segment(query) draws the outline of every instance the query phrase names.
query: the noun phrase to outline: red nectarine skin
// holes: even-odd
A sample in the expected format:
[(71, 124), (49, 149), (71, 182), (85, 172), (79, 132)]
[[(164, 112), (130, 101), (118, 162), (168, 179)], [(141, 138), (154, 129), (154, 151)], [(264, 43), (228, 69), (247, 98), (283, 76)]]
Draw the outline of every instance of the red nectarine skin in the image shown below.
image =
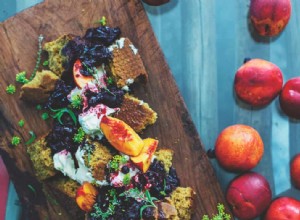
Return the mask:
[(283, 30), (287, 24), (290, 18), (291, 12), (291, 0), (251, 0), (250, 9), (250, 18), (253, 25), (259, 34), (263, 36), (275, 36), (279, 34)]
[(79, 59), (74, 63), (73, 70), (73, 75), (74, 81), (79, 88), (83, 88), (87, 83), (92, 81), (95, 78), (92, 76), (86, 76), (82, 75), (80, 71), (82, 68), (82, 63)]
[(135, 156), (139, 155), (142, 149), (143, 149), (144, 143), (143, 141), (135, 131), (128, 125), (123, 121), (109, 116), (103, 116), (103, 117), (100, 123), (100, 127), (104, 135), (113, 147), (114, 147), (119, 151), (130, 156)]
[(280, 106), (284, 113), (293, 118), (300, 119), (300, 77), (296, 77), (287, 81), (283, 87), (279, 98), (280, 104)]
[(270, 62), (260, 59), (252, 59), (241, 66), (237, 71), (235, 76), (234, 85), (235, 91), (238, 97), (245, 102), (251, 105), (256, 107), (260, 107), (264, 106), (268, 104), (278, 95), (281, 90), (283, 82), (282, 72), (276, 65)]
[(252, 172), (248, 172), (237, 177), (231, 182), (227, 190), (226, 194), (226, 198), (228, 202), (232, 208), (233, 214), (240, 219), (252, 219), (258, 216), (267, 208), (270, 203), (272, 198), (272, 193), (268, 181), (261, 175), (257, 173)]
[(281, 197), (274, 200), (269, 207), (266, 213), (264, 220), (300, 220), (300, 201), (290, 197)]
[(151, 160), (155, 152), (158, 145), (158, 140), (152, 139), (153, 138), (148, 138), (143, 140), (144, 144), (144, 146), (141, 152), (138, 156), (132, 157), (130, 157), (131, 161), (144, 173), (148, 170), (151, 164)]
[(84, 182), (83, 185), (78, 188), (76, 194), (76, 202), (79, 207), (83, 210), (87, 212), (90, 212), (92, 209), (96, 201), (96, 196), (98, 195), (98, 191), (97, 190), (92, 184), (88, 182)]
[(249, 126), (240, 124), (236, 124), (228, 127), (223, 130), (219, 135), (216, 141), (215, 146), (215, 154), (217, 159), (221, 166), (230, 171), (246, 171), (251, 169), (255, 167), (259, 162), (263, 156), (264, 148), (263, 142), (258, 132), (253, 128)]
[(296, 188), (300, 189), (300, 154), (297, 154), (293, 159), (290, 166), (290, 172), (292, 181), (294, 184)]

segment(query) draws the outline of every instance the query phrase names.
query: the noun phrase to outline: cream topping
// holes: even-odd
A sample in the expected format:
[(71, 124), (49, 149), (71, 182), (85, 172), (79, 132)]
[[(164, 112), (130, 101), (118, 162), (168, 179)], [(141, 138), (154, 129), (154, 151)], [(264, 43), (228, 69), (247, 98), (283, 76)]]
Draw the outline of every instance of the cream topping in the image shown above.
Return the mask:
[(119, 109), (117, 108), (113, 109), (113, 108), (106, 107), (108, 106), (101, 104), (99, 104), (94, 107), (89, 108), (89, 110), (83, 113), (79, 114), (78, 120), (85, 133), (92, 136), (92, 137), (96, 137), (100, 140), (103, 136), (102, 132), (100, 128), (100, 123), (104, 115), (110, 115), (117, 111)]

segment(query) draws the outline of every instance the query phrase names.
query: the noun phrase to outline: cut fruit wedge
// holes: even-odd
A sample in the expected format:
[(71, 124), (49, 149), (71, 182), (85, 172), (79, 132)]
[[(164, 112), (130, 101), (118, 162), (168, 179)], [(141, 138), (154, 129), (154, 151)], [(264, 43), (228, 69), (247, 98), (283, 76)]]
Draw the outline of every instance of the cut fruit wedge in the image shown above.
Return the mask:
[(97, 189), (90, 183), (88, 182), (84, 182), (83, 185), (78, 188), (76, 194), (76, 202), (77, 204), (80, 208), (81, 209), (87, 212), (90, 212), (96, 202), (96, 197), (98, 193)]
[(143, 148), (141, 152), (138, 156), (132, 157), (130, 158), (133, 163), (144, 173), (149, 169), (151, 162), (153, 156), (157, 148), (158, 144), (158, 140), (152, 139), (153, 138), (148, 138), (143, 140), (144, 144)]
[(108, 116), (103, 116), (103, 117), (100, 123), (100, 127), (104, 135), (107, 139), (111, 145), (119, 151), (127, 155), (132, 156), (138, 156), (142, 150), (144, 145), (143, 141), (139, 136), (131, 127), (121, 120)]
[(78, 87), (82, 89), (85, 85), (95, 79), (94, 78), (93, 76), (87, 76), (83, 75), (80, 71), (82, 68), (82, 63), (79, 59), (74, 63), (73, 70), (73, 77), (75, 82), (77, 86)]

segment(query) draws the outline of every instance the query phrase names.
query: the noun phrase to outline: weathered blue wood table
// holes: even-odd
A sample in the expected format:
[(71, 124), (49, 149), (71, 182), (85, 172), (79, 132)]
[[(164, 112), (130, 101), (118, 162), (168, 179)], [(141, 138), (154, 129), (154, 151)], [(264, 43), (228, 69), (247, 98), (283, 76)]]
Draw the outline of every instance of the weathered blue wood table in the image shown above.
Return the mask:
[[(252, 126), (258, 130), (262, 137), (265, 145), (265, 151), (262, 161), (254, 170), (262, 174), (268, 179), (272, 189), (274, 198), (280, 195), (290, 195), (300, 200), (300, 192), (291, 185), (289, 173), (289, 166), (290, 160), (295, 154), (300, 152), (300, 121), (291, 120), (280, 111), (278, 98), (265, 108), (259, 109), (251, 109), (236, 99), (233, 90), (233, 81), (236, 70), (242, 64), (245, 57), (267, 59), (280, 67), (284, 75), (284, 81), (299, 75), (300, 71), (300, 12), (300, 1), (292, 0), (293, 6), (292, 14), (289, 24), (281, 35), (275, 38), (266, 38), (254, 37), (253, 28), (249, 25), (248, 12), (250, 1), (240, 0), (229, 0), (225, 1), (211, 0), (207, 1), (199, 0), (171, 0), (171, 3), (158, 7), (145, 6), (148, 16), (187, 106), (204, 144), (207, 149), (212, 148), (217, 137), (221, 130), (230, 125), (240, 123)], [(39, 0), (14, 1), (0, 0), (0, 19), (3, 20), (21, 10), (40, 2)], [(237, 174), (226, 172), (213, 159), (212, 162), (224, 193), (229, 182)], [(10, 187), (6, 218), (10, 220), (17, 219), (19, 207), (15, 205), (16, 195), (12, 187)]]

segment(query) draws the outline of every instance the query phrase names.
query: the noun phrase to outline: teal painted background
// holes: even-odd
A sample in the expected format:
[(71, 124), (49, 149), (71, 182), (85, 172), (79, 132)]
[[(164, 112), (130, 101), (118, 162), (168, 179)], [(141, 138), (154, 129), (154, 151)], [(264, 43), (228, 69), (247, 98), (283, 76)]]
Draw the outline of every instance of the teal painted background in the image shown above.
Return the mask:
[[(206, 149), (212, 148), (219, 133), (226, 127), (233, 124), (242, 123), (252, 126), (258, 130), (262, 137), (265, 145), (265, 151), (262, 161), (254, 170), (265, 176), (268, 180), (272, 189), (274, 198), (281, 195), (289, 195), (300, 199), (300, 192), (291, 185), (289, 174), (289, 166), (290, 160), (295, 154), (300, 152), (300, 121), (291, 120), (283, 114), (279, 108), (278, 98), (266, 107), (258, 110), (252, 109), (235, 99), (233, 88), (233, 80), (236, 71), (243, 62), (245, 57), (266, 59), (278, 65), (283, 72), (285, 82), (290, 78), (299, 75), (300, 69), (300, 12), (300, 0), (292, 0), (292, 15), (288, 25), (281, 35), (274, 38), (262, 38), (257, 36), (249, 24), (248, 15), (250, 0), (171, 0), (171, 3), (158, 7), (145, 6), (147, 13), (159, 42), (172, 72)], [(2, 20), (25, 8), (42, 1), (34, 0), (20, 0), (16, 1), (0, 0), (0, 19)], [(224, 171), (215, 160), (211, 160), (224, 193), (229, 182), (236, 174)], [(11, 186), (7, 216), (7, 220), (17, 219), (18, 213), (18, 206), (14, 205), (17, 197)]]

